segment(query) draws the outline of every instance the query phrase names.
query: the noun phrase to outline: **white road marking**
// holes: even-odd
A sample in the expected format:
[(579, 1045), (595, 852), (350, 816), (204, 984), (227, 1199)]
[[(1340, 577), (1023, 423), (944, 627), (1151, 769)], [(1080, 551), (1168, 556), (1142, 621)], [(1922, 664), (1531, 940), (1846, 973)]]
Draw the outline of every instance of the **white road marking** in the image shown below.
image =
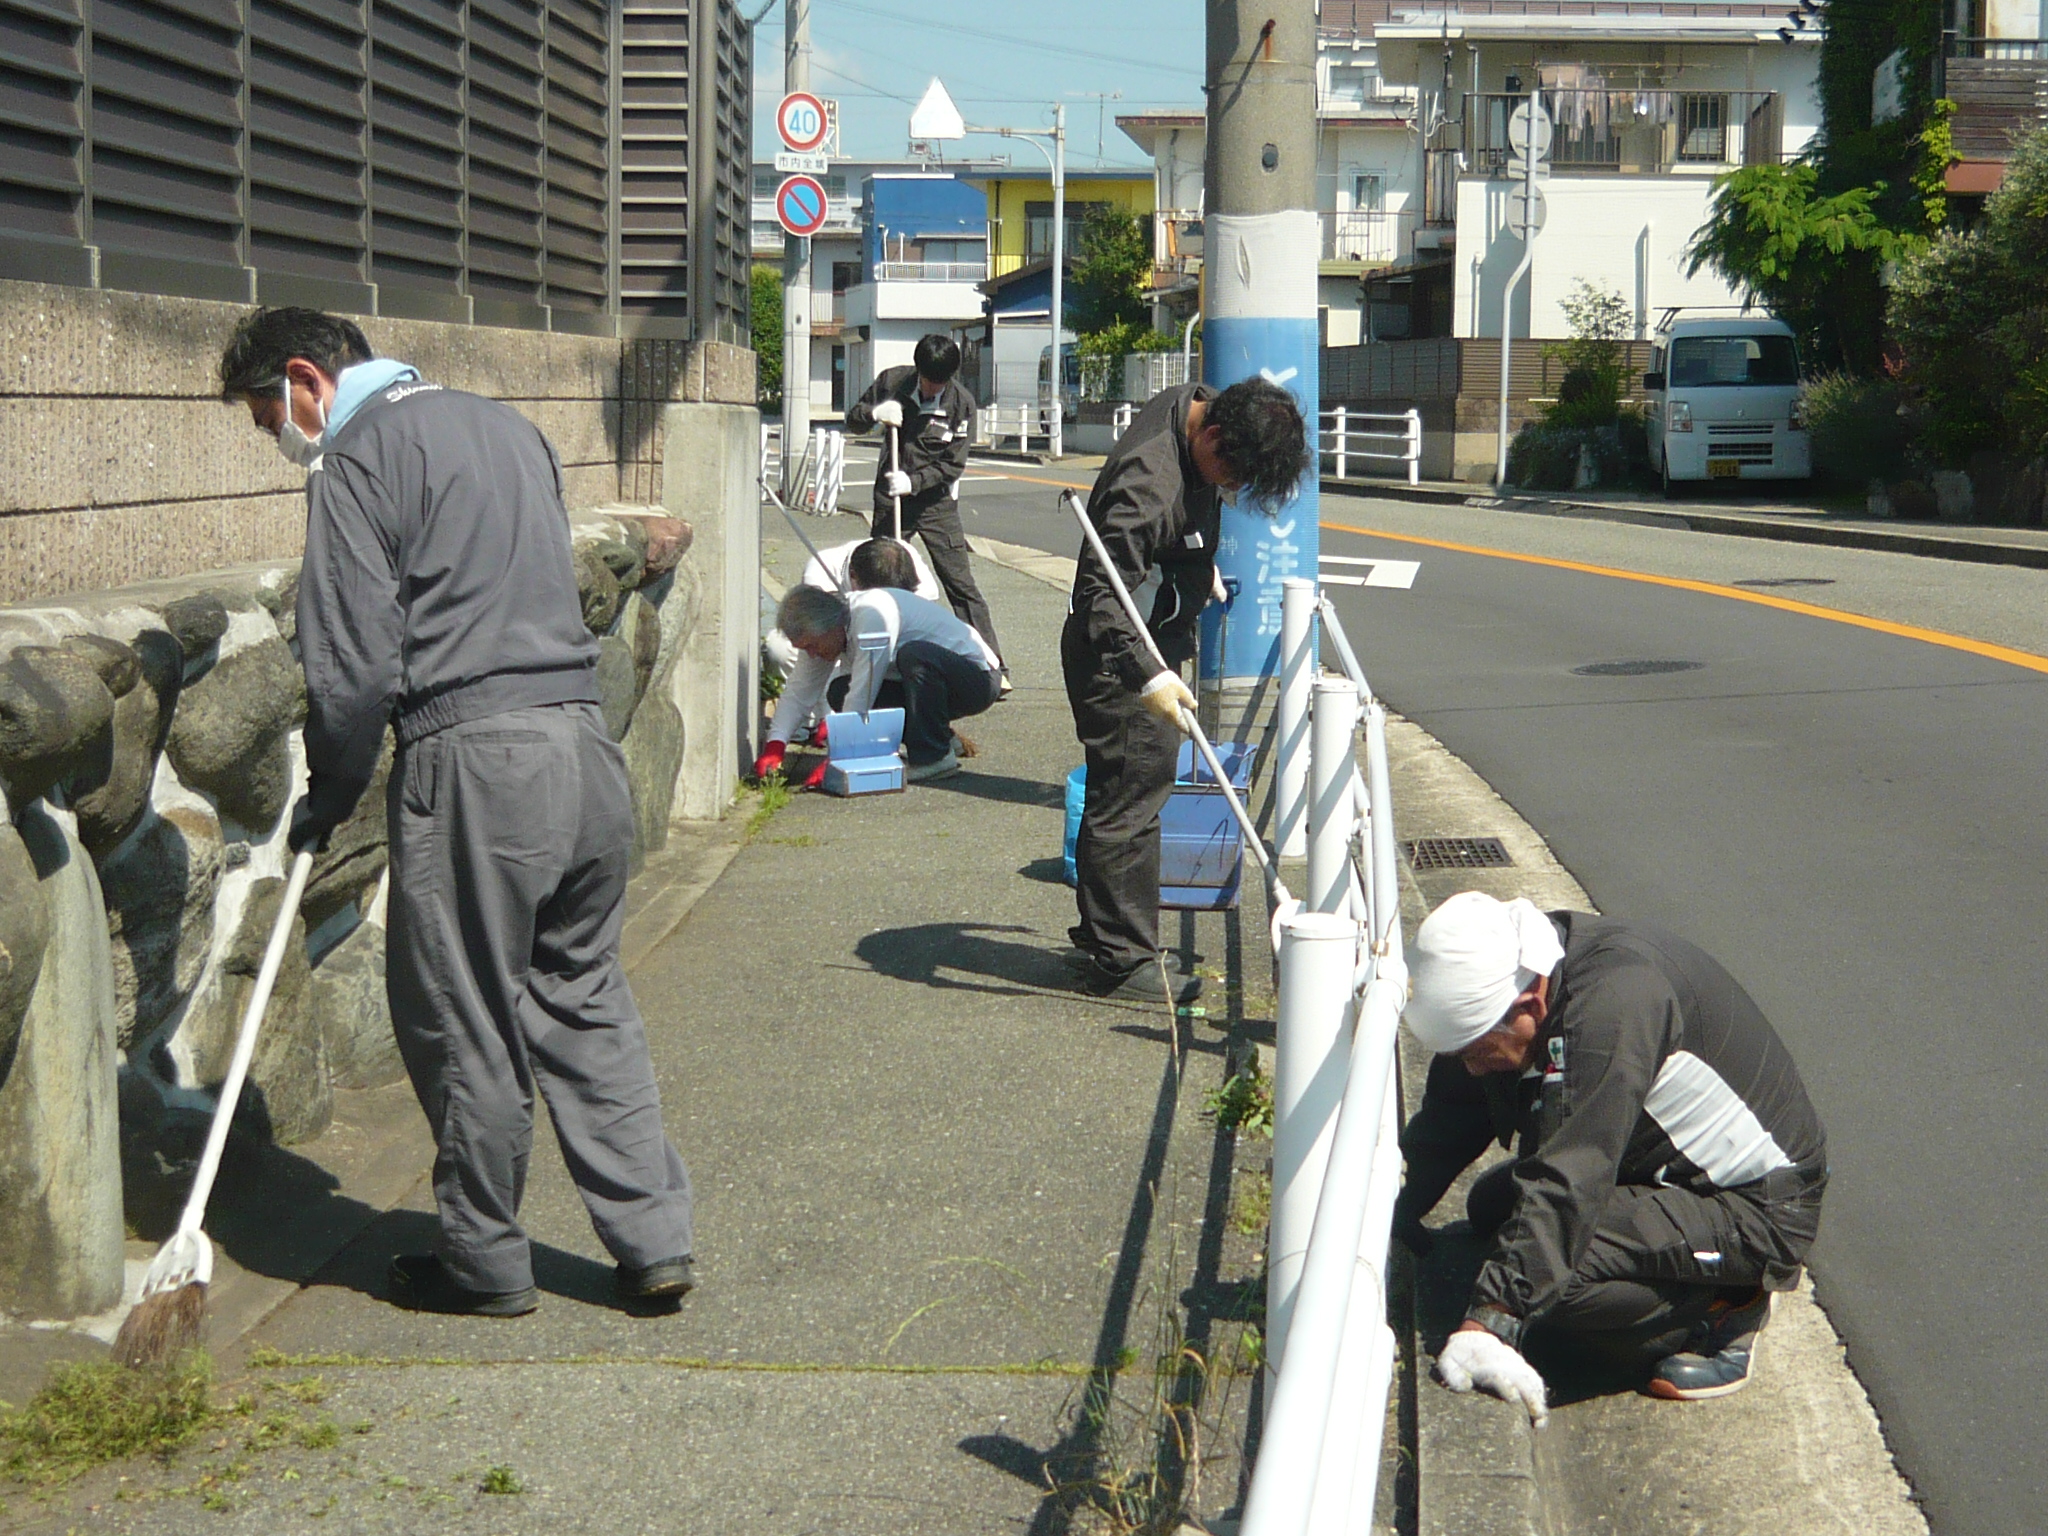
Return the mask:
[(1323, 584), (1330, 585), (1408, 589), (1412, 587), (1419, 571), (1419, 561), (1408, 561), (1325, 555), (1321, 558), (1324, 566), (1337, 565), (1366, 567), (1365, 575), (1353, 576), (1323, 572), (1320, 578)]

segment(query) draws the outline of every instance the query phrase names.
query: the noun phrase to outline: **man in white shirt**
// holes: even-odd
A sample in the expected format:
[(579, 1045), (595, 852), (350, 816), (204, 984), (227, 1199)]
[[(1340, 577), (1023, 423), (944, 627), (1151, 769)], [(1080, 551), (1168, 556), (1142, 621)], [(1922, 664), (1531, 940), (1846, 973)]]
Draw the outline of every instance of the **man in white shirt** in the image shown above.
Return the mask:
[[(914, 546), (902, 540), (876, 538), (825, 548), (806, 562), (799, 584), (826, 591), (901, 588), (933, 602), (943, 600), (943, 590)], [(797, 649), (753, 770), (756, 780), (781, 770), (788, 745), (814, 716), (821, 719), (832, 683), (850, 674), (848, 659), (825, 660)], [(822, 781), (825, 764), (820, 760), (805, 786), (814, 788)], [(772, 651), (778, 641), (795, 648), (779, 628), (767, 638)]]
[(853, 669), (844, 708), (864, 714), (873, 707), (903, 707), (907, 782), (922, 782), (955, 773), (960, 767), (951, 722), (986, 711), (998, 699), (1002, 663), (987, 642), (971, 627), (936, 603), (895, 588), (857, 591), (850, 597), (800, 584), (785, 594), (777, 621), (792, 643), (808, 655), (831, 663), (848, 655)]

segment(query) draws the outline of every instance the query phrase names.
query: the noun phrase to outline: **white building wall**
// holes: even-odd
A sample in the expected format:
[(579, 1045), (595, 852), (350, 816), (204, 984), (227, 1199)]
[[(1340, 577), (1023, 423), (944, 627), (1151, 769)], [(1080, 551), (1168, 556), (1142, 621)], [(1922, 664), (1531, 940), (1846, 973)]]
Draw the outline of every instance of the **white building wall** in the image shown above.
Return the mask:
[[(1636, 318), (1638, 336), (1648, 335), (1662, 310), (1673, 306), (1733, 306), (1741, 298), (1709, 270), (1687, 277), (1683, 250), (1705, 219), (1713, 183), (1710, 175), (1555, 176), (1544, 185), (1549, 217), (1536, 242), (1531, 272), (1515, 296), (1513, 335), (1560, 339), (1570, 334), (1561, 305), (1581, 278), (1598, 289), (1621, 293)], [(1468, 176), (1458, 185), (1458, 244), (1453, 335), (1495, 337), (1500, 335), (1502, 289), (1522, 254), (1522, 243), (1505, 227), (1515, 183)]]

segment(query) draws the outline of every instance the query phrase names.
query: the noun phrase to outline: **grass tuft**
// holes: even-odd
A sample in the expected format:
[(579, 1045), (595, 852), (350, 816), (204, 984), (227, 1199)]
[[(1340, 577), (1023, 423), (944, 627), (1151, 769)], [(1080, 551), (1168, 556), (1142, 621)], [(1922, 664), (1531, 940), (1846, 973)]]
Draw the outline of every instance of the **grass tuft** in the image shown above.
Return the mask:
[(771, 773), (763, 778), (758, 785), (758, 804), (749, 817), (745, 829), (746, 838), (751, 839), (764, 829), (777, 813), (792, 801), (794, 794), (780, 773)]
[(1244, 1070), (1226, 1080), (1219, 1088), (1209, 1091), (1204, 1097), (1204, 1110), (1215, 1118), (1223, 1129), (1270, 1138), (1273, 1130), (1273, 1087), (1271, 1081), (1262, 1074), (1254, 1061)]
[(479, 1485), (479, 1491), (484, 1494), (509, 1496), (523, 1494), (525, 1490), (519, 1478), (509, 1466), (500, 1465), (491, 1467), (485, 1472)]
[(168, 1454), (200, 1433), (213, 1418), (211, 1362), (203, 1352), (192, 1351), (161, 1367), (129, 1369), (110, 1361), (80, 1362), (57, 1366), (44, 1388), (21, 1409), (0, 1412), (0, 1474), (17, 1481), (44, 1485), (66, 1482), (103, 1463), (134, 1456)]

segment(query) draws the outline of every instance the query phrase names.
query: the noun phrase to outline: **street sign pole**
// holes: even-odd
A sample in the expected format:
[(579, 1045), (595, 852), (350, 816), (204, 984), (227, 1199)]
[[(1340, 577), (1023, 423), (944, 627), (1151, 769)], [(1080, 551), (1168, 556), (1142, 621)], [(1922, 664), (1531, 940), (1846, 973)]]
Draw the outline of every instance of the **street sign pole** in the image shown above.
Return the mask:
[[(1532, 89), (1526, 109), (1526, 126), (1522, 132), (1521, 197), (1522, 201), (1523, 249), (1521, 258), (1503, 289), (1501, 327), (1501, 361), (1497, 439), (1496, 487), (1505, 484), (1508, 458), (1508, 429), (1513, 298), (1516, 289), (1531, 267), (1542, 202), (1537, 172), (1548, 146), (1549, 121), (1542, 108), (1538, 91)], [(1533, 286), (1531, 300), (1533, 330)]]
[[(810, 435), (811, 318), (811, 239), (788, 234), (785, 238), (782, 373), (782, 461), (785, 498), (796, 494), (793, 479), (803, 458), (802, 450)], [(778, 132), (787, 150), (806, 153), (824, 148), (822, 141), (814, 145), (790, 134), (788, 98), (810, 91), (810, 0), (785, 0), (785, 101), (777, 116)]]

